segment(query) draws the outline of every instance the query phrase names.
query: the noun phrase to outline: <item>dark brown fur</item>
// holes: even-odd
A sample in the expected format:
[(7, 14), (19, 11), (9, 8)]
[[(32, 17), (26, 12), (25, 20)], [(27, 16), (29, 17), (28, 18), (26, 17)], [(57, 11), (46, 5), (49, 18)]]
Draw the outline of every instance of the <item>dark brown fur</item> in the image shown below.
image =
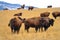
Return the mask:
[(25, 6), (25, 5), (24, 3), (21, 7), (23, 10)]
[(18, 18), (12, 18), (9, 23), (8, 26), (10, 26), (11, 30), (11, 32), (15, 32), (14, 33), (16, 32), (19, 33), (20, 28), (22, 24), (22, 20), (21, 20)]
[(48, 5), (50, 6), (47, 6), (47, 8), (52, 8), (52, 5)]
[(55, 19), (57, 18), (55, 17), (60, 17), (60, 12), (53, 12), (52, 14)]
[(35, 17), (37, 18), (30, 18), (26, 20), (25, 21), (24, 25), (25, 23), (25, 31), (26, 29), (28, 33), (29, 31), (29, 29), (30, 27), (35, 28), (36, 32), (37, 32), (39, 25), (39, 17)]
[(48, 17), (41, 17), (40, 19), (40, 23), (42, 31), (43, 31), (43, 27), (45, 31), (51, 26), (49, 25), (53, 26), (54, 22), (54, 19), (52, 19)]
[(40, 16), (43, 17), (48, 17), (50, 14), (50, 12), (43, 12), (45, 13), (41, 13)]
[(29, 6), (28, 10), (33, 10), (34, 7), (33, 6)]
[(49, 28), (51, 24), (53, 27), (54, 21), (54, 20), (47, 17), (34, 17), (32, 18), (26, 19), (24, 23), (25, 25), (25, 31), (26, 29), (28, 33), (29, 31), (29, 29), (30, 27), (35, 28), (35, 29), (37, 33), (38, 28), (40, 32), (40, 27), (42, 29), (44, 26), (45, 32), (48, 28), (48, 26)]
[(17, 13), (19, 14), (14, 14), (14, 16), (22, 16), (22, 13)]

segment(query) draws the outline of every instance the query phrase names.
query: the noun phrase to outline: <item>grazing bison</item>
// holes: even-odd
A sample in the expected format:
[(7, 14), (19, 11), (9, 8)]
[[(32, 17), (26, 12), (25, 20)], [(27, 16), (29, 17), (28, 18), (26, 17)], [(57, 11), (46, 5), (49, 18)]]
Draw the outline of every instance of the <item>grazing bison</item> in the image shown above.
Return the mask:
[(34, 7), (33, 6), (29, 6), (28, 9), (29, 10), (33, 10)]
[(22, 13), (17, 13), (19, 14), (14, 14), (14, 16), (22, 16)]
[(57, 19), (55, 18), (60, 16), (60, 12), (53, 12), (52, 14), (55, 19)]
[(25, 23), (25, 31), (26, 29), (28, 33), (29, 31), (29, 29), (30, 27), (35, 28), (36, 31), (36, 33), (39, 28), (39, 32), (41, 28), (43, 31), (42, 27), (43, 29), (43, 26), (46, 31), (48, 27), (50, 27), (51, 24), (53, 27), (54, 20), (47, 17), (32, 17), (34, 18), (30, 18), (26, 20), (25, 21), (24, 25)]
[(25, 5), (24, 3), (21, 7), (23, 10), (25, 6)]
[(50, 14), (50, 12), (43, 12), (45, 13), (41, 13), (40, 16), (43, 17), (48, 17)]
[(23, 20), (18, 18), (12, 18), (9, 23), (8, 26), (10, 26), (11, 30), (11, 32), (15, 33), (15, 32), (19, 33), (19, 31), (23, 22)]

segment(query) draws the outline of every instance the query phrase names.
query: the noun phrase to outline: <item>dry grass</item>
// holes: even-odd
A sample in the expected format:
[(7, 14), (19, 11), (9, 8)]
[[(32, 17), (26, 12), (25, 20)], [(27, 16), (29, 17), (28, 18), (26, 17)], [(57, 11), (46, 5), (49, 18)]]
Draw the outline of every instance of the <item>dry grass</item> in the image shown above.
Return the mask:
[(6, 10), (2, 11), (4, 10), (0, 11), (0, 40), (60, 40), (60, 18), (59, 17), (56, 19), (55, 20), (53, 28), (52, 26), (45, 32), (37, 32), (36, 34), (34, 28), (30, 28), (29, 31), (29, 33), (27, 33), (24, 29), (24, 24), (22, 24), (21, 29), (19, 34), (12, 34), (10, 30), (10, 27), (8, 27), (9, 20), (14, 17), (13, 15), (17, 13), (22, 12), (23, 13), (22, 18), (27, 18), (25, 19), (33, 17), (39, 17), (40, 13), (44, 12), (48, 12), (47, 11), (51, 13), (49, 17), (52, 18), (53, 18), (52, 14), (51, 16), (52, 12), (56, 11), (60, 11), (60, 8), (42, 8), (44, 9), (40, 8), (42, 9), (35, 9), (31, 11), (21, 9), (19, 10)]

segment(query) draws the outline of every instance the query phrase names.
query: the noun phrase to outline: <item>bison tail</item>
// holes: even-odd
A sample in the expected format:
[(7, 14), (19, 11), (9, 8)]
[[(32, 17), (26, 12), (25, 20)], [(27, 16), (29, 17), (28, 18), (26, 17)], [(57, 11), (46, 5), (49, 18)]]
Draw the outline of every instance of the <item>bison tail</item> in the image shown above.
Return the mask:
[(10, 26), (10, 23), (7, 25)]

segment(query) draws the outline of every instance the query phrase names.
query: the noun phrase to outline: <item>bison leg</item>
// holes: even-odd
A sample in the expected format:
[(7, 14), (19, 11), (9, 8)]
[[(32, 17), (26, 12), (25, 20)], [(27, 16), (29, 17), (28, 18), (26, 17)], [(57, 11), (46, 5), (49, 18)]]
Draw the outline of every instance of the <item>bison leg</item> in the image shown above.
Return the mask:
[(16, 30), (14, 30), (14, 33), (16, 33)]
[(38, 26), (38, 29), (40, 33), (40, 28), (42, 27)]
[(28, 30), (26, 31), (29, 32), (29, 27), (28, 26), (24, 28), (26, 29), (24, 30)]
[(38, 28), (39, 27), (35, 27), (36, 32), (37, 32)]
[(43, 28), (39, 27), (39, 33), (41, 28), (41, 31), (43, 31)]
[(43, 27), (41, 27), (41, 31), (43, 32)]
[(29, 31), (29, 26), (27, 25), (25, 25), (25, 31), (26, 29), (28, 33)]
[(17, 30), (17, 34), (19, 34), (19, 30)]
[(19, 33), (20, 27), (20, 25), (17, 30), (17, 35)]
[(45, 28), (44, 26), (44, 31), (46, 31), (49, 27), (47, 25)]
[(44, 30), (45, 32), (47, 29), (47, 27), (45, 27)]
[(29, 27), (27, 27), (27, 32), (29, 32)]
[(18, 26), (14, 26), (14, 33), (16, 33), (18, 29)]
[(39, 28), (39, 33), (40, 31), (40, 26)]
[(13, 34), (13, 27), (11, 27), (11, 31)]

